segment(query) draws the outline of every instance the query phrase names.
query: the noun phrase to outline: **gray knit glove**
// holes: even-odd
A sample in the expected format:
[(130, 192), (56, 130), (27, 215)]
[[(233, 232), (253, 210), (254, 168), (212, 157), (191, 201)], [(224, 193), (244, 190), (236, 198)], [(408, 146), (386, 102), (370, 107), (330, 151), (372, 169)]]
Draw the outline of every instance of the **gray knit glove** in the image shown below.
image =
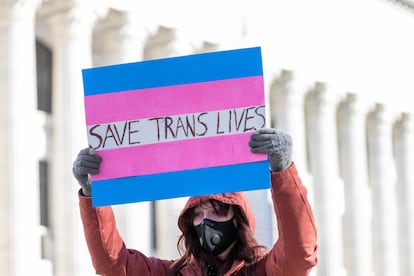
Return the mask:
[(257, 130), (255, 134), (252, 135), (249, 144), (252, 153), (267, 153), (269, 158), (270, 168), (272, 172), (278, 172), (283, 170), (289, 167), (292, 163), (291, 159), (292, 153), (292, 140), (290, 135), (286, 134), (279, 130), (270, 128), (263, 128)]
[(101, 158), (97, 155), (93, 149), (89, 148), (83, 148), (78, 154), (76, 159), (73, 163), (72, 171), (74, 176), (77, 180), (82, 188), (83, 195), (87, 196), (91, 196), (91, 187), (90, 174), (97, 174), (99, 171), (99, 167), (101, 162)]

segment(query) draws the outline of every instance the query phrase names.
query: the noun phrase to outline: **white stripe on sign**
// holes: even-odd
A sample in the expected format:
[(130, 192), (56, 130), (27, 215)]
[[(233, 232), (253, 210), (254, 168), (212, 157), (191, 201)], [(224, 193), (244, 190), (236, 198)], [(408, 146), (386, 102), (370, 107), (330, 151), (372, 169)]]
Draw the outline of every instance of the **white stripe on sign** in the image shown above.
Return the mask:
[(122, 121), (90, 125), (87, 126), (88, 140), (90, 146), (98, 150), (103, 150), (121, 148), (143, 145), (184, 140), (188, 139), (212, 137), (223, 135), (231, 135), (254, 131), (265, 126), (265, 105), (254, 106), (222, 110), (169, 116), (165, 116), (150, 118), (140, 118)]

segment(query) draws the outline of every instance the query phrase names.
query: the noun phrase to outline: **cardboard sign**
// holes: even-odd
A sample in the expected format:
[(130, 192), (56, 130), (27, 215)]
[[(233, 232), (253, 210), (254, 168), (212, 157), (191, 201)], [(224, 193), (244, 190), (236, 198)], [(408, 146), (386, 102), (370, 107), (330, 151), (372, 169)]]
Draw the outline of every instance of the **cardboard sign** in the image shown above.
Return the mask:
[(268, 161), (266, 154), (251, 154), (248, 144), (251, 134), (258, 128), (265, 127), (264, 88), (260, 47), (256, 47), (124, 64), (87, 69), (83, 71), (87, 133), (89, 145), (94, 148), (103, 159), (99, 174), (92, 177), (92, 197), (94, 206), (98, 206), (197, 195), (263, 189), (270, 186)]

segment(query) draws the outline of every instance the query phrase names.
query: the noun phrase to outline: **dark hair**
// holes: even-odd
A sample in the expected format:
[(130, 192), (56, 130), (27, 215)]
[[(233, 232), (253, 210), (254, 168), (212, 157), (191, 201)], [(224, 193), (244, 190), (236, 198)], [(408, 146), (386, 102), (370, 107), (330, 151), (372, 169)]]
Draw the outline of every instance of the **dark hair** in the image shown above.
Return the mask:
[[(265, 254), (266, 248), (258, 244), (250, 227), (246, 219), (237, 205), (232, 205), (237, 225), (237, 240), (235, 245), (229, 254), (225, 261), (221, 261), (204, 251), (199, 242), (194, 228), (192, 224), (194, 208), (188, 209), (182, 216), (183, 227), (184, 231), (177, 241), (177, 248), (181, 256), (170, 267), (169, 275), (173, 276), (180, 275), (180, 271), (191, 262), (197, 262), (202, 269), (203, 275), (207, 275), (204, 268), (207, 264), (212, 266), (218, 268), (218, 275), (223, 275), (231, 268), (233, 261), (237, 259), (245, 261), (245, 267), (242, 275), (254, 275), (255, 269), (255, 265), (261, 258)], [(212, 205), (227, 214), (230, 205), (211, 199), (210, 201)]]

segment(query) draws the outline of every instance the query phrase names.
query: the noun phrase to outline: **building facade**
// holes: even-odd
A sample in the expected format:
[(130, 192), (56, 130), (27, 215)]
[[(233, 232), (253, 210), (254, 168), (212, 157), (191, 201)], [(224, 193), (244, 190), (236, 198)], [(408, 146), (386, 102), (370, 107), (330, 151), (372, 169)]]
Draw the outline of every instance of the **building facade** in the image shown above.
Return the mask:
[[(79, 214), (77, 192), (79, 187), (72, 175), (72, 163), (80, 149), (87, 146), (81, 69), (90, 67), (243, 47), (247, 46), (242, 25), (228, 41), (209, 41), (200, 36), (192, 37), (173, 24), (161, 23), (150, 17), (146, 8), (128, 9), (136, 4), (132, 1), (123, 8), (113, 6), (103, 1), (17, 0), (2, 0), (0, 8), (0, 131), (0, 274), (8, 276), (36, 275), (53, 276), (95, 275), (84, 239)], [(328, 83), (314, 81), (303, 85), (292, 70), (269, 71), (265, 67), (266, 88), (269, 126), (279, 128), (291, 134), (294, 141), (294, 159), (307, 188), (318, 226), (319, 265), (311, 274), (315, 276), (345, 275), (352, 276), (414, 276), (414, 170), (414, 141), (413, 114), (406, 112), (390, 112), (384, 103), (361, 101), (358, 94), (332, 91)], [(118, 224), (127, 246), (163, 258), (177, 257), (176, 243), (178, 236), (177, 217), (187, 198), (174, 199), (114, 206)], [(268, 191), (252, 191), (248, 196), (257, 219), (257, 239), (270, 247), (277, 238), (275, 234), (276, 224)]]

